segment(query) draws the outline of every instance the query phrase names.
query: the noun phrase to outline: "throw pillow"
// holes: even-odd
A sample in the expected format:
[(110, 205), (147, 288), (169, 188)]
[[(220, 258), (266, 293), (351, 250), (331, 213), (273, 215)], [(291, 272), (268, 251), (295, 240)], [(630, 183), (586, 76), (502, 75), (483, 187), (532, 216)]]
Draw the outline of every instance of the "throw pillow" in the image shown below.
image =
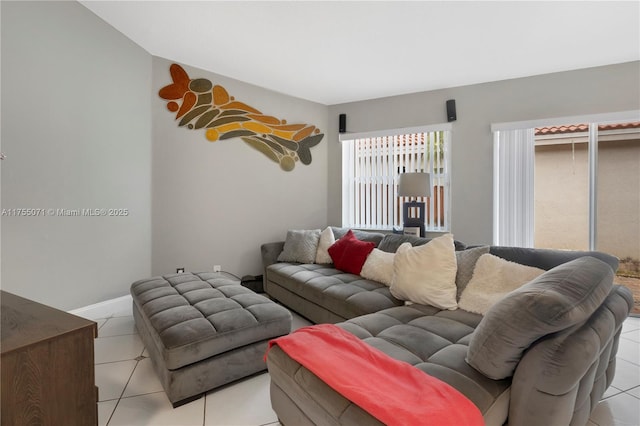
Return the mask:
[(491, 379), (498, 380), (512, 376), (524, 353), (532, 343), (547, 335), (568, 329), (587, 320), (602, 304), (607, 297), (613, 285), (614, 272), (609, 265), (595, 258), (586, 256), (579, 258), (551, 269), (508, 295), (488, 311), (477, 327), (470, 340), (466, 359), (467, 363)]
[(334, 243), (328, 250), (336, 269), (353, 274), (359, 275), (368, 255), (376, 245), (372, 242), (367, 242), (358, 240), (350, 229), (346, 235)]
[(313, 230), (288, 230), (283, 250), (278, 257), (277, 260), (283, 262), (314, 263), (316, 256), (317, 248), (320, 236), (320, 229)]
[(456, 285), (455, 281), (457, 268), (453, 238), (451, 234), (448, 234), (435, 238), (426, 244), (418, 247), (412, 247), (410, 243), (404, 243), (398, 248), (394, 260), (394, 273), (390, 290), (393, 295), (399, 299), (416, 303), (431, 305), (441, 309), (453, 310), (457, 308), (456, 295)]
[(374, 248), (367, 258), (362, 268), (360, 275), (364, 278), (377, 281), (388, 286), (392, 283), (395, 253), (388, 253), (378, 249)]
[(460, 251), (456, 251), (457, 265), (456, 283), (457, 289), (457, 300), (459, 300), (462, 293), (467, 286), (472, 277), (475, 266), (480, 256), (489, 253), (491, 247), (487, 246), (482, 246)]
[(467, 311), (484, 315), (490, 307), (501, 299), (508, 293), (514, 290), (545, 272), (544, 270), (511, 262), (490, 254), (484, 254), (478, 259), (471, 279), (461, 295), (458, 306)]
[(321, 232), (319, 240), (316, 254), (315, 263), (320, 264), (332, 264), (332, 259), (328, 252), (328, 248), (336, 242), (335, 238), (331, 227), (328, 227)]

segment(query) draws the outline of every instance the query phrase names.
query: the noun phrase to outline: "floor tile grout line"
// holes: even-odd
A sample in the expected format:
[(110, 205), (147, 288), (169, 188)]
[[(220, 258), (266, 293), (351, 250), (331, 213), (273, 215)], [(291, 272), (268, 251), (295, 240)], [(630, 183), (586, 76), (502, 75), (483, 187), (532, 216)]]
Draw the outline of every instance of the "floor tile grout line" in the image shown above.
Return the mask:
[(630, 393), (629, 391), (636, 389), (639, 389), (640, 391), (640, 385), (637, 385), (623, 392), (635, 398), (640, 400), (640, 397), (639, 397), (635, 395)]
[(637, 368), (640, 368), (640, 364), (635, 363), (626, 359), (622, 358), (618, 356), (616, 357), (618, 361), (624, 361), (628, 363)]
[(104, 339), (108, 339), (118, 337), (131, 336), (138, 335), (138, 333), (132, 333), (128, 334), (123, 334), (108, 336), (101, 336), (96, 338), (95, 340)]
[(107, 318), (96, 319), (98, 320), (92, 320), (96, 322), (99, 321), (104, 321), (102, 325), (98, 328), (98, 330), (102, 329), (113, 317), (111, 316)]
[(135, 358), (131, 358), (131, 359), (118, 360), (110, 361), (105, 362), (97, 363), (94, 362), (94, 367), (100, 365), (114, 364), (117, 363), (129, 361), (133, 361), (137, 360)]
[(164, 392), (164, 390), (160, 390), (162, 391), (157, 391), (147, 392), (139, 394), (132, 395), (126, 396), (122, 396), (118, 399), (129, 399), (138, 397), (151, 395), (158, 394), (163, 394)]
[[(621, 394), (621, 393), (625, 393), (625, 391), (619, 389), (614, 387), (617, 391), (616, 393), (610, 395), (605, 397), (603, 396), (600, 401), (601, 402), (609, 399), (615, 396), (617, 396)], [(610, 386), (609, 388), (613, 387), (614, 386)]]
[(112, 419), (126, 390), (135, 371), (140, 361), (136, 361), (136, 364), (131, 372), (131, 373), (125, 385), (111, 414), (105, 426), (108, 426)]
[(128, 333), (118, 334), (106, 336), (100, 336), (95, 339), (97, 339), (114, 337), (127, 336), (133, 335), (137, 335), (139, 333), (134, 332), (132, 333)]

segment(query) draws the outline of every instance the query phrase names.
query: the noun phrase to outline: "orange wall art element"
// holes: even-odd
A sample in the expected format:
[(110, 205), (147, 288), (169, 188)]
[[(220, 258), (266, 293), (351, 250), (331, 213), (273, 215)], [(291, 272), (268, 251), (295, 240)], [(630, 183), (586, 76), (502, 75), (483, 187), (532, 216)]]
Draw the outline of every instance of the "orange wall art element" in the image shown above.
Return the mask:
[(177, 64), (172, 64), (169, 69), (173, 82), (159, 90), (159, 96), (168, 101), (166, 109), (176, 113), (176, 120), (180, 119), (178, 125), (190, 129), (206, 129), (205, 136), (211, 142), (239, 137), (246, 143), (280, 165), (284, 171), (294, 170), (297, 160), (308, 166), (312, 160), (310, 149), (321, 141), (324, 135), (314, 125), (302, 124), (289, 124), (284, 120), (263, 114), (257, 109), (236, 100), (221, 85), (213, 85), (211, 81), (203, 78), (191, 79), (183, 68)]

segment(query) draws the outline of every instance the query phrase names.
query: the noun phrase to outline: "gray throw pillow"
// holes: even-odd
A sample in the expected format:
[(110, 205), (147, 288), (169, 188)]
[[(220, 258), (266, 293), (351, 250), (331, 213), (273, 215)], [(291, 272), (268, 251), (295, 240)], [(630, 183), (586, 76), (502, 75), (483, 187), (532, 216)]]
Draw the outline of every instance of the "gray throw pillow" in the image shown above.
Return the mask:
[(480, 256), (484, 254), (488, 254), (490, 250), (490, 246), (483, 246), (460, 251), (456, 251), (457, 265), (456, 283), (457, 289), (457, 300), (460, 300), (460, 297), (463, 291), (467, 286), (472, 277), (475, 266)]
[(467, 363), (491, 379), (498, 380), (512, 376), (526, 349), (539, 338), (583, 322), (600, 306), (612, 288), (614, 273), (609, 265), (593, 257), (582, 257), (549, 270), (506, 296), (488, 310), (471, 337), (466, 359)]
[(311, 264), (315, 262), (316, 254), (321, 231), (319, 228), (314, 230), (288, 230), (283, 250), (278, 257), (277, 260), (281, 262), (294, 262)]

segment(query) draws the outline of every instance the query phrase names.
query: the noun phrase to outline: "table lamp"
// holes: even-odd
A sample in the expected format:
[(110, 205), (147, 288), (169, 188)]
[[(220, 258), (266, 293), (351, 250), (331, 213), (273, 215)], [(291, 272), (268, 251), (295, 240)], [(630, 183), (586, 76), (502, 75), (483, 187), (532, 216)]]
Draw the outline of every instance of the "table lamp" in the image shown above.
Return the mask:
[[(430, 197), (432, 194), (432, 187), (430, 173), (413, 172), (411, 173), (403, 173), (399, 175), (398, 196), (403, 197), (410, 197), (414, 198), (421, 197)], [(425, 202), (412, 201), (405, 201), (403, 207), (403, 228), (416, 227), (420, 228), (420, 236), (425, 237)], [(410, 216), (410, 209), (417, 209), (417, 216)]]

